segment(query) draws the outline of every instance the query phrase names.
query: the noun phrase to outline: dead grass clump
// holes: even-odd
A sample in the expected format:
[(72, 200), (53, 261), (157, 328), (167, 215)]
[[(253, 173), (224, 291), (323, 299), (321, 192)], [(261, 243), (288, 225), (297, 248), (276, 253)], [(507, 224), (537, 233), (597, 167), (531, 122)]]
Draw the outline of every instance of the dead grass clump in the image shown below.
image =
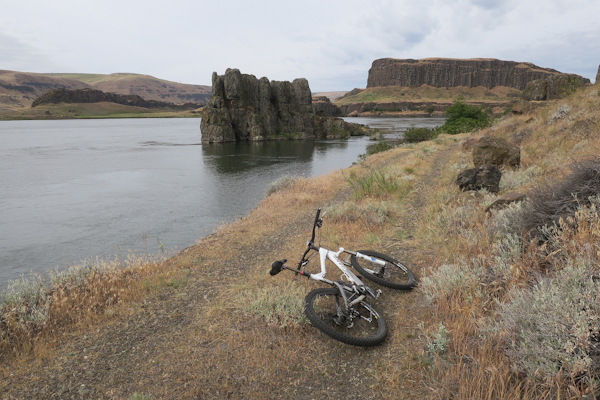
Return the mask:
[(0, 294), (0, 353), (13, 355), (32, 350), (39, 341), (50, 335), (57, 335), (68, 330), (69, 326), (84, 322), (90, 322), (101, 317), (107, 308), (137, 294), (142, 290), (140, 285), (133, 284), (157, 270), (164, 260), (163, 258), (131, 257), (124, 261), (85, 260), (81, 264), (60, 272), (52, 273), (49, 280), (44, 280), (39, 274), (9, 282), (7, 289)]
[(269, 285), (257, 290), (248, 290), (241, 293), (236, 299), (237, 305), (244, 313), (254, 315), (264, 319), (270, 324), (283, 327), (309, 323), (304, 312), (304, 298), (308, 292), (306, 288), (294, 282), (280, 282), (276, 285)]
[(265, 191), (265, 195), (268, 196), (280, 190), (290, 187), (298, 178), (294, 176), (288, 175), (287, 174), (280, 177), (271, 183)]
[(324, 209), (328, 218), (333, 222), (360, 221), (367, 225), (380, 225), (394, 215), (396, 211), (396, 205), (391, 202), (367, 202), (359, 203), (351, 201), (348, 202), (335, 204)]
[(532, 237), (536, 237), (542, 240), (546, 240), (548, 235), (543, 228), (550, 228), (557, 225), (560, 220), (574, 217), (578, 207), (590, 205), (594, 198), (600, 197), (600, 157), (591, 157), (570, 165), (571, 172), (560, 181), (552, 185), (545, 184), (537, 187), (528, 194), (528, 200), (518, 220), (514, 221), (515, 225), (519, 226)]

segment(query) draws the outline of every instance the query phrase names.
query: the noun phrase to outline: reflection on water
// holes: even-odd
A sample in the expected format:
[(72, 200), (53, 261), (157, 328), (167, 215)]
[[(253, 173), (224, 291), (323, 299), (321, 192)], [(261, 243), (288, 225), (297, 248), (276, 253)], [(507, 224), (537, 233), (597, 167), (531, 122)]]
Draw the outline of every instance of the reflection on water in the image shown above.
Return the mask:
[[(43, 272), (56, 267), (63, 269), (89, 257), (124, 257), (130, 252), (158, 253), (160, 242), (165, 250), (186, 248), (224, 223), (242, 217), (258, 204), (269, 184), (283, 175), (314, 176), (350, 166), (370, 143), (367, 137), (354, 137), (347, 140), (249, 142), (217, 145), (200, 144), (199, 119), (133, 119), (125, 120), (0, 121), (0, 267), (0, 289), (4, 288), (8, 280), (30, 271)], [(348, 121), (380, 127), (393, 136), (419, 120), (349, 118)]]
[(279, 164), (283, 164), (291, 162), (302, 164), (308, 162), (312, 159), (315, 146), (315, 141), (289, 141), (252, 142), (247, 142), (204, 145), (202, 149), (203, 161), (208, 167), (213, 168), (214, 172), (219, 174), (228, 173), (235, 173), (256, 168), (261, 168)]

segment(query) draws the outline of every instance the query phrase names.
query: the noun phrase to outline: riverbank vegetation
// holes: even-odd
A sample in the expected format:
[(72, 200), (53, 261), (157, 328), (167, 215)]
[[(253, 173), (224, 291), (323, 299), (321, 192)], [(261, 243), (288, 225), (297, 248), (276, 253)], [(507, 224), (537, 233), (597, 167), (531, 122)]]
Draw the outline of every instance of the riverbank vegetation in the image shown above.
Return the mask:
[[(0, 389), (7, 399), (55, 397), (131, 398), (134, 394), (151, 398), (338, 398), (356, 396), (373, 399), (532, 399), (579, 398), (593, 389), (600, 377), (599, 241), (600, 149), (600, 92), (596, 85), (522, 115), (507, 115), (481, 130), (453, 135), (441, 134), (433, 140), (407, 144), (372, 154), (346, 170), (314, 178), (289, 178), (277, 185), (254, 211), (235, 223), (227, 224), (195, 245), (166, 260), (150, 261), (142, 267), (119, 265), (105, 295), (78, 304), (104, 282), (100, 273), (91, 273), (86, 284), (67, 286), (54, 309), (76, 310), (82, 305), (90, 309), (74, 319), (37, 321), (40, 314), (31, 310), (55, 296), (50, 289), (17, 303), (5, 300), (0, 316), (3, 342)], [(308, 325), (301, 311), (303, 297), (316, 284), (288, 275), (268, 276), (271, 261), (301, 256), (317, 206), (327, 211), (320, 239), (325, 246), (378, 250), (408, 262), (421, 284), (410, 293), (385, 290), (378, 302), (391, 331), (383, 345), (371, 349), (355, 348), (332, 341)], [(470, 145), (483, 135), (497, 136), (521, 146), (521, 167), (503, 171), (499, 195), (509, 192), (525, 193), (529, 200), (500, 210), (485, 211), (498, 195), (483, 191), (461, 192), (455, 182), (458, 173), (472, 166)], [(19, 323), (25, 327), (20, 335), (6, 333)]]
[(411, 101), (424, 102), (429, 101), (444, 102), (450, 104), (458, 97), (461, 97), (468, 101), (508, 102), (520, 97), (521, 92), (517, 89), (505, 87), (497, 87), (490, 89), (483, 87), (450, 87), (438, 88), (426, 85), (415, 88), (411, 87), (392, 86), (374, 87), (365, 89), (356, 94), (339, 98), (334, 101), (336, 105), (345, 105), (355, 103), (377, 102), (387, 103), (394, 102)]

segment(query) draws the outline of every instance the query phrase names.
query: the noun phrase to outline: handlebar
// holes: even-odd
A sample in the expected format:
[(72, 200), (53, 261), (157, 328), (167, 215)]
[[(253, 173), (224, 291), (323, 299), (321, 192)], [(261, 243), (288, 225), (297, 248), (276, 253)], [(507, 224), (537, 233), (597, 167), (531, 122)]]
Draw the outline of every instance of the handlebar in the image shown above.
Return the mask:
[(303, 268), (307, 261), (306, 256), (310, 250), (318, 250), (318, 247), (315, 247), (314, 243), (316, 234), (316, 227), (322, 227), (323, 219), (318, 217), (322, 216), (321, 215), (321, 207), (317, 211), (313, 225), (311, 240), (308, 242), (306, 251), (304, 253), (299, 263), (297, 269), (293, 269), (285, 265), (286, 259), (281, 260), (273, 262), (270, 272), (269, 272), (271, 276), (277, 275), (279, 273), (284, 269), (288, 269), (295, 272), (296, 274), (300, 274), (308, 277), (311, 275), (303, 271)]
[(318, 227), (320, 228), (322, 225), (322, 219), (319, 219), (320, 213), (321, 213), (321, 209), (320, 207), (317, 211), (314, 222), (313, 226), (311, 239), (310, 242), (314, 244), (316, 229)]

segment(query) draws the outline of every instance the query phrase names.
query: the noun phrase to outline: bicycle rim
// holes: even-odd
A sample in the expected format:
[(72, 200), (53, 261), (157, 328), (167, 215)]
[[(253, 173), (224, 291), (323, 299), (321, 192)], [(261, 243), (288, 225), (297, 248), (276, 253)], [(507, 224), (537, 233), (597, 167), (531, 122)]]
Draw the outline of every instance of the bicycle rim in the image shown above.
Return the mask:
[(344, 308), (343, 298), (337, 288), (319, 288), (309, 293), (306, 298), (306, 315), (314, 326), (329, 336), (344, 343), (357, 346), (373, 346), (382, 342), (387, 334), (387, 325), (375, 308), (366, 302), (361, 302), (355, 305), (346, 313), (339, 312)]

